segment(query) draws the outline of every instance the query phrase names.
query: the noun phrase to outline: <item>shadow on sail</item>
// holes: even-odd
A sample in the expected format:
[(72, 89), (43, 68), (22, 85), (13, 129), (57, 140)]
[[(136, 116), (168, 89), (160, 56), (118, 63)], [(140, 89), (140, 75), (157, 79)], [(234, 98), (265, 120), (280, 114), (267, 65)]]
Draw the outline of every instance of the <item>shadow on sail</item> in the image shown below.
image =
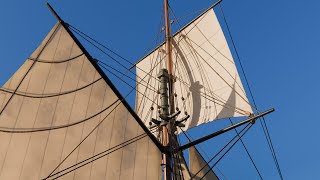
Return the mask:
[[(79, 180), (92, 179), (102, 180), (109, 179), (161, 179), (161, 152), (159, 148), (159, 142), (152, 135), (100, 68), (64, 23), (59, 21), (39, 46), (12, 77), (5, 84), (2, 88), (14, 90), (1, 93), (0, 99), (1, 106), (0, 127), (5, 127), (6, 131), (0, 131), (0, 179), (11, 180), (25, 179), (25, 180), (62, 178), (63, 179), (75, 179)], [(20, 133), (15, 130), (31, 128), (35, 131)], [(31, 92), (39, 95), (54, 94), (54, 96), (30, 96)], [(66, 125), (58, 129), (51, 128)]]
[(232, 87), (233, 87), (229, 96), (225, 103), (225, 105), (222, 109), (217, 116), (218, 120), (220, 118), (229, 117), (233, 117), (236, 111), (236, 96), (235, 87), (236, 83), (234, 82)]
[[(188, 64), (186, 59), (181, 50), (174, 39), (172, 39), (172, 44), (179, 56), (179, 58), (177, 58), (177, 62), (178, 61), (180, 57), (180, 59), (184, 66), (182, 67), (185, 68), (187, 73), (190, 85), (189, 89), (190, 93), (188, 95), (189, 97), (191, 93), (192, 105), (193, 103), (192, 111), (192, 115), (190, 118), (191, 122), (189, 126), (193, 127), (196, 126), (200, 117), (201, 108), (198, 107), (198, 105), (201, 105), (201, 94), (200, 94), (202, 87), (203, 89), (203, 85), (201, 85), (199, 81), (194, 81), (194, 78), (192, 77), (191, 70)], [(191, 120), (196, 120), (194, 121)]]

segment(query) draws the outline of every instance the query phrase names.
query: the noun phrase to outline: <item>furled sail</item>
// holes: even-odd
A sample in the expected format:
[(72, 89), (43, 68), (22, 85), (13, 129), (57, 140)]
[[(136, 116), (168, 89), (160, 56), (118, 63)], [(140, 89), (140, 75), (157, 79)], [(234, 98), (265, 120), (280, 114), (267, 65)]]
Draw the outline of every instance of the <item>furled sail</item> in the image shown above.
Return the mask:
[(191, 179), (199, 180), (197, 179), (210, 180), (217, 180), (219, 179), (213, 171), (207, 164), (207, 163), (203, 158), (196, 148), (193, 146), (189, 148), (189, 154), (190, 172), (192, 177), (194, 177)]
[(60, 179), (94, 180), (115, 179), (161, 179), (161, 154), (154, 137), (145, 133), (147, 129), (142, 122), (121, 96), (91, 57), (85, 52), (83, 48), (63, 23), (57, 23), (41, 44), (14, 75), (10, 78), (0, 90), (0, 180), (32, 179), (45, 179), (49, 174), (53, 175), (50, 179), (63, 175)]
[[(182, 112), (185, 111), (191, 116), (185, 124), (185, 130), (213, 120), (230, 117), (247, 116), (252, 112), (251, 106), (248, 101), (228, 45), (216, 16), (213, 10), (209, 10), (194, 21), (175, 34), (172, 39), (172, 57), (174, 65), (174, 77), (175, 104)], [(157, 108), (157, 102), (159, 98), (157, 92), (159, 85), (157, 74), (159, 70), (166, 67), (166, 58), (165, 45), (163, 44), (157, 48), (137, 63), (136, 71), (138, 84), (137, 88), (136, 107), (137, 114), (148, 123), (152, 117), (157, 119), (157, 112), (150, 112), (150, 107)]]

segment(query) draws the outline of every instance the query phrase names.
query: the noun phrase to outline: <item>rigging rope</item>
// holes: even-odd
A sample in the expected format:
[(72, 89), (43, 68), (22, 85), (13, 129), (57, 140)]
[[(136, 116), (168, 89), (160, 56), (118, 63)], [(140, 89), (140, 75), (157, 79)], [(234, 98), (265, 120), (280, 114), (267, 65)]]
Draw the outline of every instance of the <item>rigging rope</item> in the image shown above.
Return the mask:
[[(15, 94), (19, 96), (31, 98), (49, 98), (59, 96), (65, 95), (81, 90), (86, 88), (94, 84), (100, 80), (102, 79), (102, 77), (84, 86), (74, 90), (62, 92), (60, 93), (41, 94), (37, 94), (33, 93), (23, 92), (17, 91)], [(14, 91), (10, 89), (6, 88), (0, 88), (0, 91), (13, 94)]]
[(97, 116), (107, 110), (111, 107), (118, 102), (119, 102), (119, 99), (115, 101), (101, 111), (89, 117), (84, 119), (70, 124), (55, 126), (48, 127), (30, 128), (14, 128), (4, 127), (0, 127), (0, 132), (9, 133), (29, 133), (34, 132), (49, 131), (64, 128), (73, 126), (87, 121)]
[[(89, 117), (71, 124), (56, 126), (47, 127), (31, 128), (16, 128), (4, 127), (0, 127), (0, 132), (9, 133), (26, 133), (37, 132), (54, 130), (68, 127), (76, 125), (82, 123), (95, 117), (108, 109), (117, 102), (120, 100), (117, 100), (101, 111)], [(72, 93), (85, 88), (93, 84), (102, 79), (103, 78), (99, 78), (91, 83), (78, 89), (57, 94), (48, 94), (44, 96), (32, 95), (28, 95), (20, 93), (16, 93), (17, 95), (25, 97), (36, 98), (45, 98), (58, 96), (67, 94)], [(12, 93), (11, 90), (1, 89), (0, 90), (8, 93)], [(106, 64), (101, 61), (98, 61), (109, 67), (110, 67), (110, 66)], [(120, 73), (123, 74), (123, 73), (111, 67), (113, 70), (115, 70)], [(154, 104), (154, 100), (150, 100), (153, 102)]]
[[(101, 43), (100, 43), (94, 39), (89, 36), (78, 29), (71, 25), (70, 26), (74, 32), (84, 39), (92, 45), (110, 58), (125, 69), (132, 74), (134, 74), (134, 73), (130, 71), (123, 65), (117, 61), (110, 55), (97, 46), (90, 41), (92, 41), (95, 43), (108, 50), (117, 56), (129, 63), (132, 64), (129, 60), (126, 59), (122, 56), (116, 53), (112, 50)], [(157, 81), (159, 81), (158, 79), (151, 75), (152, 70), (160, 63), (161, 63), (164, 58), (165, 60), (165, 57), (164, 57), (160, 59), (160, 60), (150, 72), (147, 72), (140, 68), (140, 70), (147, 74), (148, 75), (153, 78)], [(143, 94), (140, 92), (138, 93), (143, 95), (141, 101), (145, 98), (149, 99), (151, 102), (156, 103), (146, 96), (144, 92)], [(133, 87), (130, 85), (122, 79), (113, 73), (116, 77), (131, 87)], [(143, 80), (141, 81), (145, 81), (144, 79), (146, 76), (143, 78), (136, 76), (137, 78)], [(101, 61), (98, 62), (102, 63), (110, 67), (110, 66)], [(122, 73), (121, 74), (131, 79), (130, 77)], [(148, 89), (148, 86), (145, 91)], [(152, 90), (155, 92), (158, 92), (156, 91)], [(115, 71), (119, 72), (118, 70)], [(113, 72), (108, 71), (111, 73)], [(139, 69), (138, 66), (137, 68)], [(114, 67), (113, 69), (115, 70)]]
[[(237, 135), (235, 136), (221, 149), (204, 165), (200, 170), (193, 175), (191, 179), (192, 179), (197, 176), (197, 173), (198, 175), (201, 171), (202, 170), (215, 158), (231, 143), (236, 137), (237, 139)], [(239, 133), (242, 133), (250, 124), (249, 122)], [(185, 133), (184, 133), (185, 135), (186, 137), (187, 135)], [(184, 131), (180, 128), (183, 132), (184, 132)]]
[[(247, 128), (239, 138), (233, 143), (221, 157), (211, 166), (210, 167), (208, 171), (200, 178), (200, 180), (204, 178), (210, 171), (211, 169), (212, 171), (212, 168), (216, 166), (225, 155), (233, 148), (236, 144), (249, 130), (253, 125), (254, 124), (249, 123), (243, 130), (246, 128)], [(246, 127), (249, 126), (248, 128)], [(236, 135), (235, 137), (237, 137)]]
[[(254, 98), (246, 75), (244, 69), (238, 52), (234, 41), (227, 21), (221, 4), (219, 4), (220, 10), (223, 18), (226, 25), (227, 29), (229, 35), (233, 46), (238, 60), (242, 71), (244, 75), (244, 78), (246, 82), (251, 98), (256, 109), (257, 106)], [(281, 179), (283, 179), (283, 178), (279, 163), (278, 162), (275, 150), (273, 146), (273, 145), (270, 134), (268, 130), (266, 122), (264, 117), (262, 117), (262, 121), (260, 121), (260, 123), (263, 129), (263, 131), (268, 143), (270, 151), (271, 151), (278, 173)], [(263, 126), (264, 124), (265, 126), (265, 127)]]
[[(229, 109), (228, 107), (226, 106), (230, 106), (232, 107), (230, 109), (234, 109), (239, 110), (244, 112), (241, 112), (237, 111), (238, 113), (243, 115), (247, 115), (246, 111), (243, 110), (237, 107), (233, 106), (230, 105), (225, 103), (227, 101), (222, 99), (224, 98), (222, 98), (220, 97), (213, 92), (212, 93), (211, 89), (206, 89), (208, 88), (204, 86), (203, 88), (208, 91), (212, 94), (215, 95), (221, 99), (224, 101), (222, 101), (216, 98), (212, 97), (212, 99), (215, 99), (223, 103), (224, 104), (220, 104), (213, 100), (211, 100), (205, 97), (206, 96), (210, 96), (208, 95), (207, 94), (203, 92), (199, 92), (203, 98), (204, 97), (207, 100), (211, 101), (218, 105), (223, 106)], [(237, 92), (232, 86), (231, 86), (216, 72), (222, 79), (223, 80), (239, 95), (243, 100), (244, 98), (238, 93)], [(177, 79), (185, 84), (189, 84), (187, 83), (185, 83), (182, 79), (177, 77)], [(207, 63), (201, 55), (200, 57)], [(171, 8), (170, 8), (174, 16), (175, 16)], [(179, 44), (182, 39), (181, 39), (178, 42)], [(246, 100), (244, 101), (246, 102), (251, 106)], [(210, 65), (209, 65), (211, 68), (212, 69), (215, 71)], [(177, 23), (181, 26), (179, 22)], [(189, 46), (186, 47), (190, 48)], [(176, 16), (175, 19), (177, 19)], [(191, 44), (190, 46), (192, 47)], [(195, 26), (197, 26), (196, 24)], [(190, 51), (192, 51), (191, 49)], [(192, 92), (194, 92), (193, 90)]]
[[(137, 113), (139, 113), (140, 117), (141, 116), (143, 112), (143, 108), (140, 113), (139, 112), (141, 107), (144, 107), (147, 102), (146, 101), (144, 98), (145, 96), (146, 98), (146, 94), (148, 89), (146, 88), (144, 91), (143, 98), (142, 97), (138, 107), (136, 109)], [(161, 60), (156, 64), (155, 65), (156, 61), (152, 62), (151, 63), (151, 71), (153, 71), (159, 64), (160, 63), (159, 69), (160, 69), (161, 63), (163, 59)], [(151, 76), (149, 76), (148, 79), (147, 86), (149, 86), (151, 78)], [(158, 50), (156, 59), (158, 58), (160, 53), (159, 52)], [(156, 82), (158, 81), (154, 81), (154, 85), (152, 86), (156, 86)], [(158, 106), (158, 101), (157, 104)], [(159, 87), (158, 88), (159, 90)]]
[[(218, 98), (211, 96), (205, 93), (206, 92), (198, 91), (190, 89), (191, 85), (190, 85), (186, 82), (181, 79), (182, 78), (176, 77), (176, 79), (183, 83), (186, 87), (188, 87), (191, 92), (199, 93), (201, 97), (205, 98), (205, 99), (210, 101), (214, 103), (229, 109), (235, 109), (236, 112), (243, 115), (248, 115), (248, 112), (242, 109), (235, 106), (229, 105), (231, 104), (225, 103), (228, 102), (213, 92), (209, 89), (207, 87), (203, 86), (203, 89), (208, 91), (209, 93), (214, 95), (218, 97)], [(222, 103), (217, 103), (220, 102)], [(248, 104), (251, 106), (249, 103)], [(212, 99), (209, 99), (210, 98)]]
[[(118, 54), (111, 50), (105, 46), (87, 35), (79, 30), (70, 25), (70, 27), (75, 28), (70, 30), (72, 30), (81, 37), (104, 54), (106, 55), (119, 65), (127, 70), (127, 72), (129, 72), (134, 75), (136, 75), (135, 74), (127, 69), (124, 65), (119, 62), (114, 58), (110, 55), (104, 51), (96, 45), (91, 42), (90, 40), (91, 40), (101, 46), (107, 49), (118, 56), (119, 57), (127, 62), (133, 64), (130, 61), (124, 58)], [(143, 78), (139, 77), (137, 78), (140, 78), (143, 82), (146, 76), (149, 75), (149, 76), (153, 78), (157, 81), (160, 81), (157, 78), (152, 76), (151, 73), (153, 69), (151, 71), (147, 72), (142, 69), (137, 67), (139, 69), (145, 73), (148, 74), (144, 77)], [(164, 56), (158, 63), (158, 64), (162, 62), (163, 58), (164, 60), (166, 56)], [(127, 83), (126, 81), (125, 83)]]
[[(107, 64), (102, 61), (98, 60), (98, 64), (99, 62), (101, 67), (102, 65), (106, 70), (108, 69), (104, 66), (108, 66), (106, 67), (110, 68), (115, 71), (119, 73), (133, 81), (136, 82), (136, 80), (129, 76), (119, 70), (118, 70), (115, 68)], [(144, 86), (148, 89), (154, 92), (157, 92), (157, 89), (153, 87), (151, 88), (150, 86), (150, 88), (144, 85), (142, 86)], [(118, 78), (120, 79), (124, 81), (122, 78)], [(144, 81), (142, 78), (141, 81)]]
[[(156, 41), (160, 39), (160, 43), (159, 40), (157, 44), (159, 44), (164, 41), (165, 38), (163, 37), (163, 33), (160, 32), (163, 32), (162, 27), (163, 27), (165, 23), (164, 22), (164, 13), (161, 13), (161, 15), (158, 29), (160, 29), (155, 37), (148, 47), (146, 49), (144, 53), (145, 54), (149, 52), (152, 45), (156, 44)], [(129, 69), (129, 70), (133, 68), (136, 65), (132, 63), (132, 65)], [(164, 10), (160, 11), (163, 12), (163, 11)]]
[[(179, 24), (179, 19), (176, 17), (174, 12), (170, 6), (169, 7), (169, 8), (171, 11), (175, 19), (179, 25), (181, 27), (182, 27), (180, 23)], [(226, 177), (219, 168), (217, 168), (218, 170), (225, 179), (227, 179)], [(190, 141), (189, 137), (187, 135), (183, 130), (181, 127), (179, 127), (184, 134), (189, 140)], [(183, 105), (184, 109), (186, 108), (185, 105), (186, 101), (183, 101)], [(183, 39), (181, 39), (177, 42), (180, 43), (180, 41)], [(176, 62), (176, 66), (178, 63), (179, 62)], [(190, 32), (190, 30), (187, 34), (186, 32), (186, 35)], [(181, 85), (181, 80), (180, 82), (180, 87)], [(179, 74), (179, 70), (178, 68), (178, 72)], [(212, 93), (213, 95), (216, 93)], [(216, 103), (215, 101), (212, 102)], [(187, 47), (189, 47), (188, 45)], [(215, 99), (214, 97), (213, 99)]]
[[(187, 38), (195, 44), (200, 48), (203, 50), (217, 62), (218, 62), (221, 67), (225, 70), (226, 70), (221, 64), (220, 62), (215, 59), (212, 55), (205, 50), (199, 45), (197, 44), (193, 41), (191, 40), (193, 39)], [(252, 158), (249, 153), (242, 140), (241, 141), (249, 156), (251, 160), (259, 175), (261, 179), (262, 179), (261, 175), (252, 159)], [(212, 43), (210, 43), (219, 53), (223, 55)], [(211, 68), (212, 70), (213, 68), (211, 66), (207, 63)], [(200, 31), (201, 31), (198, 27), (196, 28)], [(229, 72), (227, 71), (230, 76), (231, 76)], [(243, 91), (243, 90), (241, 87), (240, 89)], [(203, 36), (204, 36), (202, 32), (201, 32)], [(207, 41), (209, 42), (208, 38)], [(238, 82), (237, 85), (239, 86)], [(226, 58), (228, 59), (227, 56)], [(206, 62), (204, 59), (203, 60)], [(233, 76), (232, 78), (234, 79)], [(230, 120), (231, 122), (231, 119)]]
[[(251, 105), (245, 98), (246, 97), (244, 97), (235, 90), (235, 88), (230, 85), (217, 71), (205, 60), (203, 56), (202, 56), (196, 51), (195, 51), (202, 60), (213, 70), (216, 74), (217, 75), (232, 89), (236, 92), (235, 93), (249, 105), (254, 108), (255, 107)], [(194, 26), (198, 28), (197, 29), (201, 32), (201, 31), (198, 27), (197, 25)], [(190, 39), (190, 38), (187, 39), (191, 40), (193, 43), (197, 44)], [(203, 37), (207, 38), (203, 35), (203, 34), (202, 32)], [(209, 42), (209, 40), (206, 41)]]
[[(199, 11), (201, 13), (205, 11), (207, 8), (208, 7), (200, 9), (199, 9), (190, 13), (183, 15), (178, 18), (175, 17), (176, 21), (178, 21), (179, 19), (179, 21), (188, 17), (189, 16), (197, 14), (199, 14)], [(169, 7), (171, 10), (172, 13), (174, 11), (170, 8), (172, 7)]]
[(182, 179), (184, 180), (183, 172), (180, 159), (180, 155), (179, 154), (175, 154), (173, 155), (174, 163), (174, 171), (173, 171), (176, 176), (177, 174), (177, 170), (178, 172), (179, 178), (176, 179), (180, 180), (182, 176)]
[[(108, 114), (107, 115), (92, 131), (84, 138), (84, 140), (80, 142), (79, 145), (74, 148), (58, 165), (48, 176), (46, 179), (55, 175), (56, 173), (52, 175), (57, 168), (72, 154), (74, 150), (78, 148), (84, 141), (85, 139), (89, 137), (90, 135), (101, 123), (103, 121), (114, 111), (116, 107)], [(71, 172), (81, 167), (94, 161), (98, 159), (100, 158), (98, 158), (85, 164), (72, 170), (72, 171), (69, 172)], [(103, 156), (105, 156), (122, 148), (123, 148), (122, 146), (121, 148), (117, 148), (117, 149), (105, 155)], [(132, 88), (131, 92), (130, 92), (122, 99), (124, 100), (133, 90)], [(63, 173), (65, 174), (58, 176), (60, 177), (64, 175), (69, 173), (68, 171), (67, 173)], [(151, 131), (150, 131), (150, 133), (155, 133)], [(73, 165), (72, 167), (76, 166), (77, 165)], [(147, 135), (149, 134), (145, 133), (143, 134), (147, 134)], [(141, 82), (142, 81), (138, 82), (141, 83)], [(118, 106), (120, 103), (117, 105)], [(95, 155), (94, 157), (96, 157)], [(81, 163), (80, 161), (79, 163)], [(67, 169), (69, 169), (68, 167)], [(58, 178), (57, 176), (56, 178)]]
[[(76, 30), (75, 33), (76, 33), (81, 37), (83, 38), (92, 45), (103, 53), (105, 54), (118, 64), (124, 68), (128, 69), (126, 67), (117, 61), (111, 56), (104, 51), (100, 48), (98, 47), (86, 38), (87, 37), (101, 46), (107, 49), (110, 49), (108, 48), (92, 38), (87, 35), (79, 30), (70, 25), (70, 27), (74, 28)], [(156, 80), (157, 81), (159, 81), (156, 77), (152, 76), (151, 73), (153, 71), (147, 72), (142, 69), (138, 67), (137, 68), (145, 73)], [(159, 62), (162, 62), (163, 59), (165, 59), (166, 55), (165, 56), (161, 58)], [(128, 62), (132, 64), (132, 63), (127, 60), (126, 61)], [(186, 83), (182, 81), (184, 80), (180, 80), (184, 83)], [(128, 71), (132, 73), (134, 72)], [(191, 89), (190, 91), (192, 91)], [(84, 35), (81, 35), (82, 34)]]
[[(114, 51), (102, 44), (92, 38), (71, 25), (70, 26), (74, 32), (78, 34), (78, 35), (84, 39), (92, 45), (110, 58), (118, 64), (127, 70), (128, 70), (125, 66), (117, 61), (110, 55), (97, 46), (91, 42), (92, 41), (103, 47), (104, 48), (108, 50), (117, 56), (129, 63), (132, 64), (129, 60), (126, 59), (122, 56), (114, 52)], [(157, 78), (153, 77), (150, 73), (153, 69), (149, 72), (147, 72), (142, 69), (141, 69), (142, 71), (151, 77), (159, 81)], [(133, 87), (130, 85), (122, 79), (110, 71), (108, 69), (108, 71), (114, 75), (119, 79), (131, 87)], [(140, 91), (139, 93), (143, 95), (143, 98), (147, 98), (154, 103), (155, 103), (154, 101), (147, 97), (143, 94)], [(156, 64), (159, 64), (164, 59), (164, 57)], [(98, 62), (102, 63), (110, 67), (110, 66), (105, 63), (101, 61)], [(144, 78), (136, 77), (143, 81), (146, 76)], [(131, 78), (129, 79), (133, 79), (126, 75), (124, 76)], [(133, 74), (133, 72), (129, 71), (127, 72), (129, 72)], [(90, 41), (86, 38), (89, 38), (91, 41)], [(158, 91), (152, 90), (155, 92), (157, 92)], [(118, 72), (120, 72), (121, 71), (116, 70)], [(124, 75), (123, 73), (120, 74)], [(106, 67), (105, 69), (107, 70)], [(114, 68), (113, 69), (115, 70)]]
[[(183, 133), (188, 140), (189, 141), (191, 142), (195, 139), (191, 137), (191, 136), (188, 132), (184, 131), (180, 128)], [(223, 177), (227, 180), (227, 178), (217, 166), (216, 168)], [(207, 158), (209, 158), (209, 157), (203, 149), (199, 146), (198, 147)], [(201, 153), (200, 155), (202, 156)], [(196, 145), (195, 146), (196, 148)]]
[[(26, 77), (29, 73), (36, 63), (38, 61), (34, 61), (31, 65), (30, 67), (27, 71), (22, 78), (14, 91), (6, 103), (3, 107), (1, 111), (0, 110), (0, 115), (2, 115), (2, 114), (12, 99), (13, 97), (16, 93), (19, 88)], [(59, 23), (56, 28), (55, 28), (53, 32), (48, 39), (45, 44), (40, 51), (36, 58), (37, 59), (39, 58), (41, 54), (53, 37), (53, 35), (57, 32), (58, 28), (62, 25)]]
[[(94, 44), (85, 37), (87, 37), (96, 43), (105, 48), (109, 50), (109, 48), (108, 48), (92, 38), (87, 35), (79, 30), (70, 25), (70, 27), (74, 28), (76, 33), (81, 37), (83, 38), (92, 45), (103, 53), (109, 57), (118, 64), (124, 68), (127, 69), (124, 65), (115, 60), (112, 56), (108, 54), (100, 48)], [(153, 71), (147, 72), (142, 69), (138, 67), (137, 68), (145, 73), (156, 80), (157, 81), (159, 81), (156, 77), (152, 76), (150, 72), (152, 72)], [(165, 59), (166, 55), (165, 56), (161, 58), (159, 62), (162, 62), (163, 59)], [(239, 108), (235, 107), (233, 107), (244, 112), (247, 112)], [(238, 112), (240, 114), (246, 115), (246, 113)], [(203, 94), (201, 91), (200, 94), (203, 98)], [(217, 98), (212, 97), (210, 98), (218, 100)], [(211, 99), (206, 98), (207, 100), (212, 101)], [(186, 84), (183, 80), (179, 80)], [(214, 100), (213, 102), (218, 104), (220, 104), (216, 102)], [(123, 56), (118, 55), (117, 56), (121, 57)], [(129, 61), (125, 59), (126, 61), (130, 63)], [(133, 72), (129, 71), (129, 72), (133, 74)], [(193, 92), (195, 91), (191, 90), (189, 91)], [(112, 51), (110, 51), (114, 53), (116, 52)], [(187, 35), (191, 30), (186, 34)], [(223, 101), (219, 100), (219, 101), (223, 102), (224, 103)], [(123, 59), (125, 58), (121, 58)]]
[[(134, 87), (125, 81), (114, 73), (102, 65), (101, 66), (102, 68), (109, 72), (120, 80), (127, 85), (140, 94), (144, 95), (143, 94), (142, 92), (141, 94), (140, 90), (139, 92), (136, 87)], [(150, 101), (154, 103), (155, 103), (155, 101), (147, 97), (144, 98), (146, 98)]]
[[(64, 158), (54, 169), (48, 176), (47, 178), (55, 172), (53, 171), (56, 171), (67, 158), (82, 144), (96, 129), (101, 125), (104, 120), (106, 120), (109, 115), (118, 107), (121, 103), (117, 104), (101, 121), (87, 134), (83, 140), (81, 140), (79, 144)], [(126, 97), (124, 97), (121, 101), (121, 102), (125, 100)], [(133, 91), (132, 89), (131, 91), (127, 96)]]
[[(105, 117), (90, 131), (87, 136), (85, 136), (83, 140), (81, 140), (79, 144), (62, 160), (53, 170), (48, 176), (48, 177), (54, 173), (54, 171), (56, 171), (61, 165), (75, 150), (90, 136), (102, 123), (121, 103), (120, 102), (117, 106), (112, 109), (110, 113), (105, 116), (107, 117)], [(122, 98), (124, 99), (121, 99), (121, 102), (125, 100), (133, 91), (134, 89), (135, 91), (135, 88), (131, 88), (131, 89), (127, 94), (127, 95)], [(135, 85), (137, 86), (142, 82), (141, 80)], [(144, 77), (145, 78), (147, 75)]]
[[(130, 61), (119, 54), (112, 50), (106, 46), (100, 43), (86, 34), (81, 31), (75, 27), (69, 24), (68, 24), (72, 29), (75, 32), (79, 35), (81, 36), (81, 34), (84, 36), (86, 36), (81, 38), (87, 39), (85, 37), (87, 37), (88, 38), (97, 44), (106, 49), (120, 58), (131, 64), (133, 64)], [(89, 40), (88, 42), (90, 42)], [(109, 54), (108, 56), (110, 56)]]
[[(228, 83), (227, 82), (219, 73), (215, 71), (213, 67), (208, 63), (205, 60), (197, 51), (195, 51), (198, 55), (199, 56), (201, 57), (203, 61), (209, 65), (209, 66), (221, 79), (232, 89), (247, 103), (252, 107), (253, 107), (246, 99), (235, 90), (235, 88), (234, 88)], [(185, 32), (185, 37), (189, 37), (187, 36), (189, 32), (191, 32), (192, 29), (196, 27), (197, 27), (197, 29), (201, 32), (203, 36), (207, 39), (203, 34), (199, 28), (198, 28), (197, 24), (194, 24), (194, 27), (186, 33)], [(177, 19), (174, 14), (171, 8), (170, 8), (175, 18), (176, 19)], [(178, 40), (178, 42), (179, 44), (181, 40), (182, 41), (183, 38)], [(211, 56), (213, 56), (210, 53), (206, 52), (208, 54)], [(239, 108), (235, 107), (234, 108), (242, 110)], [(221, 52), (217, 50), (220, 54), (222, 54)], [(180, 80), (184, 81), (183, 80), (179, 78), (179, 80)], [(179, 22), (177, 23), (181, 26), (179, 23)], [(247, 111), (241, 110), (245, 112)], [(188, 39), (192, 40), (189, 38), (188, 38)], [(234, 79), (233, 76), (232, 79)], [(241, 88), (240, 88), (241, 90), (243, 89)], [(193, 40), (192, 42), (194, 43)], [(191, 44), (190, 46), (192, 47)], [(214, 48), (216, 49), (215, 46)], [(217, 61), (215, 58), (214, 59)], [(222, 66), (220, 63), (219, 64)], [(231, 76), (230, 73), (229, 75)], [(205, 86), (204, 88), (206, 88)], [(210, 89), (209, 91), (211, 91)], [(241, 112), (240, 114), (242, 114)]]
[[(124, 58), (107, 47), (100, 43), (84, 33), (74, 27), (70, 25), (71, 29), (72, 30), (81, 37), (89, 43), (100, 51), (104, 54), (108, 56), (112, 60), (122, 67), (126, 69), (126, 70), (134, 75), (134, 73), (128, 70), (128, 68), (124, 66), (124, 65), (119, 62), (113, 57), (104, 51), (96, 45), (90, 41), (91, 40), (104, 48), (108, 50), (117, 56), (124, 60), (128, 63), (132, 65), (134, 64), (130, 62), (130, 61)], [(137, 67), (137, 68), (145, 73), (146, 73), (151, 76), (150, 71), (149, 73), (140, 68)], [(153, 77), (154, 78), (157, 80), (158, 80), (157, 78)], [(88, 40), (89, 37), (90, 40)], [(165, 58), (164, 56), (163, 59)]]
[[(144, 134), (141, 134), (128, 140), (121, 143), (108, 149), (97, 154), (84, 160), (57, 172), (46, 177), (44, 180), (52, 177), (58, 175), (60, 175), (59, 176), (53, 178), (56, 179), (69, 173), (92, 162), (97, 160), (112, 153), (129, 145), (135, 142), (148, 136), (147, 133), (142, 133)], [(152, 130), (154, 131), (149, 131), (153, 133), (157, 131), (158, 130)], [(68, 172), (62, 174), (60, 173), (67, 171)], [(70, 170), (68, 169), (72, 169)], [(78, 166), (79, 165), (81, 166)], [(77, 166), (79, 167), (76, 167)], [(77, 168), (74, 168), (75, 167)]]
[[(242, 139), (240, 139), (240, 141), (244, 148), (254, 167), (258, 174), (261, 180), (263, 180), (262, 176), (253, 159), (247, 148), (244, 143)], [(240, 137), (240, 134), (236, 128), (234, 129), (238, 137)], [(234, 126), (234, 124), (231, 119), (230, 117), (229, 120), (232, 126), (233, 124)]]

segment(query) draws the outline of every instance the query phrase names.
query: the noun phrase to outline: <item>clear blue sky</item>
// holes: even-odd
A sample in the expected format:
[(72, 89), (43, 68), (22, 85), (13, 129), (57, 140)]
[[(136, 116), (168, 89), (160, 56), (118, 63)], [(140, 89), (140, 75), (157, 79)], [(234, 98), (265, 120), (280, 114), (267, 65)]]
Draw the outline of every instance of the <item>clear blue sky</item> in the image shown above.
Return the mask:
[[(319, 76), (320, 62), (319, 46), (320, 38), (320, 2), (312, 1), (285, 0), (279, 1), (258, 1), (250, 0), (244, 1), (224, 0), (222, 4), (256, 101), (260, 110), (265, 110), (272, 107), (276, 108), (276, 112), (266, 117), (281, 169), (285, 179), (319, 179), (320, 144), (318, 139), (320, 135), (319, 127), (320, 123), (317, 112), (319, 112), (320, 90)], [(107, 1), (99, 0), (86, 1), (82, 0), (74, 1), (49, 1), (63, 19), (102, 42), (133, 62), (142, 57), (157, 32), (162, 8), (162, 0), (116, 1)], [(12, 75), (39, 44), (55, 23), (55, 19), (45, 5), (45, 1), (25, 1), (11, 0), (9, 1), (0, 1), (0, 84), (4, 83)], [(279, 179), (259, 123), (256, 123), (252, 130), (245, 136), (244, 140), (258, 167), (265, 179)], [(239, 143), (218, 165), (219, 168), (228, 179), (255, 179), (259, 178), (242, 147)], [(171, 5), (176, 15), (180, 17), (206, 7), (215, 2), (211, 0), (191, 0), (187, 1), (171, 0)], [(213, 155), (234, 134), (230, 133), (202, 145), (209, 157)], [(211, 123), (207, 126), (192, 130), (193, 137), (199, 137), (229, 124), (221, 121), (216, 123)], [(132, 97), (128, 100), (133, 101)]]

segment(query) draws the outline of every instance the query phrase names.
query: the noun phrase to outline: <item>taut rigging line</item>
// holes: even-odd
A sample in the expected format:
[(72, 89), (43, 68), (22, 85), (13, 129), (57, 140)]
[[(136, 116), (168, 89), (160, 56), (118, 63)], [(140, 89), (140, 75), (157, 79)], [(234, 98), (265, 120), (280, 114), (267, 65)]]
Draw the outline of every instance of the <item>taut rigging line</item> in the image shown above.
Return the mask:
[[(52, 179), (56, 179), (69, 173), (88, 164), (92, 163), (92, 162), (97, 160), (112, 153), (129, 145), (135, 142), (148, 136), (147, 133), (143, 133), (126, 141), (119, 144), (110, 148), (95, 155), (75, 164), (57, 172), (48, 176), (45, 178), (43, 179), (45, 180), (52, 177), (54, 177), (54, 178)], [(149, 131), (153, 133), (157, 131), (155, 130), (151, 131)], [(56, 177), (53, 176), (59, 175)], [(63, 172), (65, 172), (65, 173), (61, 174)], [(68, 169), (69, 171), (67, 171)], [(81, 166), (78, 166), (79, 165)], [(72, 170), (69, 170), (70, 169)]]
[[(243, 130), (246, 129), (240, 137), (232, 144), (220, 158), (216, 161), (214, 165), (210, 166), (210, 167), (206, 173), (200, 178), (200, 180), (204, 178), (210, 171), (213, 167), (215, 167), (226, 154), (233, 148), (236, 144), (249, 130), (253, 125), (254, 124), (249, 123), (251, 124), (249, 124), (244, 128), (243, 129)], [(237, 137), (237, 136), (238, 135), (234, 136)], [(246, 127), (249, 126), (248, 128)]]
[[(221, 4), (219, 5), (225, 24), (226, 24), (227, 30), (231, 40), (233, 46), (242, 71), (250, 94), (252, 100), (256, 110), (257, 106), (252, 92), (246, 75), (240, 58), (239, 54), (235, 45), (235, 43), (232, 36), (231, 31), (228, 24)], [(277, 158), (272, 142), (271, 137), (268, 130), (266, 122), (264, 117), (262, 117), (262, 121), (260, 121), (260, 123), (263, 129), (264, 134), (267, 140), (269, 147), (270, 150), (278, 172), (281, 179), (283, 179), (282, 173), (278, 162)]]

